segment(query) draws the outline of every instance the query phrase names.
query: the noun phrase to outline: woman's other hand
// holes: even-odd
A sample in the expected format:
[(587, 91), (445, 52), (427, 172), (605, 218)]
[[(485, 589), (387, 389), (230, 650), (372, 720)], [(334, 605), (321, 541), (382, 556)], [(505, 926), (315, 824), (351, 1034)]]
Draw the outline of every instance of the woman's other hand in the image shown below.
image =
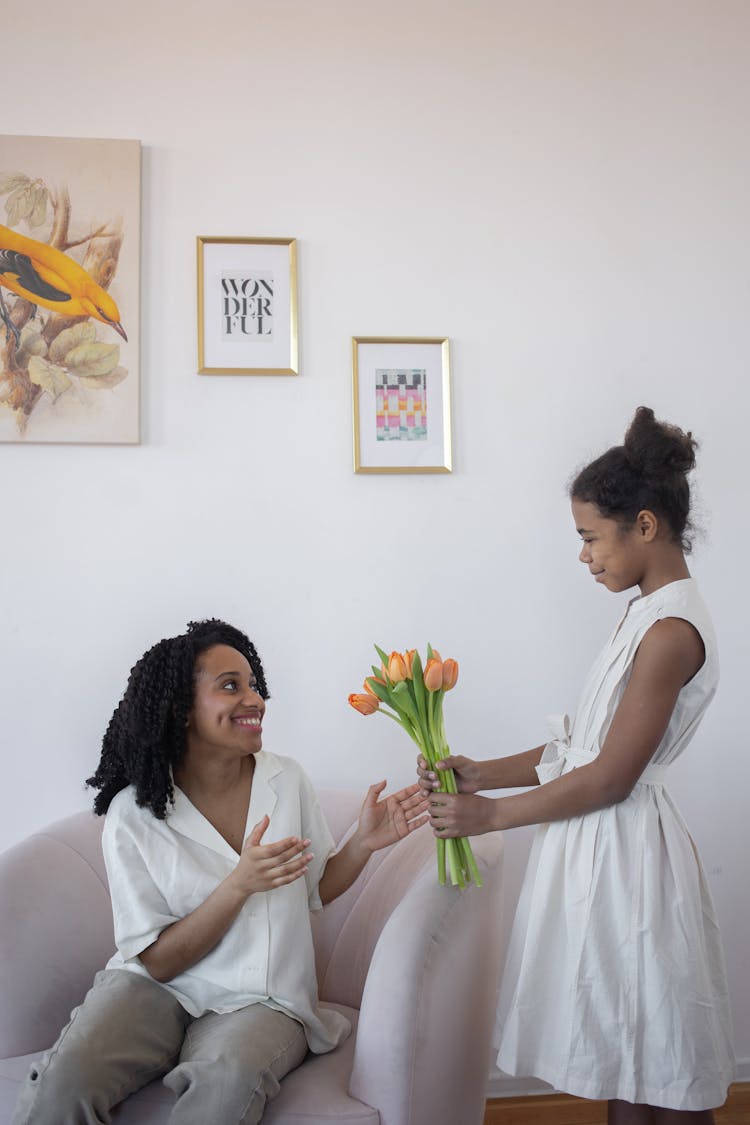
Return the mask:
[(261, 841), (269, 823), (268, 815), (264, 815), (260, 822), (256, 824), (247, 839), (234, 872), (230, 877), (246, 896), (258, 892), (268, 891), (293, 882), (304, 875), (313, 857), (307, 850), (311, 840), (289, 837), (272, 844), (263, 845)]

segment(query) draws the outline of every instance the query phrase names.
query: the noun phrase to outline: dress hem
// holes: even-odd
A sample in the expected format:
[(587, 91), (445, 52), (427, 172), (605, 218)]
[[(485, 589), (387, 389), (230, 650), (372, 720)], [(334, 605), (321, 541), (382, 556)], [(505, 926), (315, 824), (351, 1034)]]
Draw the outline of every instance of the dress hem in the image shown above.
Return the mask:
[[(668, 1101), (663, 1093), (646, 1089), (613, 1090), (592, 1081), (570, 1079), (552, 1066), (541, 1063), (529, 1069), (521, 1068), (508, 1069), (510, 1062), (506, 1065), (498, 1054), (497, 1066), (506, 1076), (519, 1078), (532, 1077), (549, 1084), (558, 1092), (595, 1101), (621, 1100), (633, 1104), (640, 1104), (680, 1111), (705, 1111), (719, 1108), (725, 1104), (733, 1076), (715, 1084), (717, 1093), (697, 1099), (693, 1098)], [(718, 1089), (724, 1089), (723, 1095), (718, 1093)]]

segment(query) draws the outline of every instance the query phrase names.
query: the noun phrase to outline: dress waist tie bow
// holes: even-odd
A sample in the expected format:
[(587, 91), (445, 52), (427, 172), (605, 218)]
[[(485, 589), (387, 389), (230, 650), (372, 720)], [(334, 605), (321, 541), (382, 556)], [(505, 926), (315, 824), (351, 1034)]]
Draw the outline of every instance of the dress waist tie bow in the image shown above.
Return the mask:
[[(547, 722), (552, 738), (546, 745), (536, 770), (540, 783), (543, 784), (563, 775), (578, 767), (593, 762), (599, 755), (593, 751), (571, 745), (571, 724), (568, 714), (547, 716)], [(638, 778), (637, 784), (661, 785), (665, 782), (668, 769), (667, 765), (649, 764)]]

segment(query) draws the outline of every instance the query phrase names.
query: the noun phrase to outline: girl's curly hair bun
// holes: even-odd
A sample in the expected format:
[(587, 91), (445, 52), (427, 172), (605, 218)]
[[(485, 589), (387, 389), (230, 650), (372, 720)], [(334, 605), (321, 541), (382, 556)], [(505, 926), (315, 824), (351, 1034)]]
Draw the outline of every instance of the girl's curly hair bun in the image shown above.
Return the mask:
[(686, 433), (678, 427), (657, 420), (651, 407), (639, 406), (624, 438), (624, 448), (627, 459), (636, 470), (648, 479), (673, 474), (686, 474), (695, 467), (697, 443), (690, 431)]

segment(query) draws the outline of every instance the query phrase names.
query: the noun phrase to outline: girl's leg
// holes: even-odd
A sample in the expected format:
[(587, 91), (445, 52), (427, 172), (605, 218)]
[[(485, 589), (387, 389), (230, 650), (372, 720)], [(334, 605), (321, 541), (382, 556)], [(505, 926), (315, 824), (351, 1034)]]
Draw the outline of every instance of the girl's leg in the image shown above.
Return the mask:
[(680, 1111), (662, 1108), (655, 1108), (654, 1113), (654, 1125), (714, 1125), (714, 1115), (712, 1110), (698, 1111)]
[(713, 1111), (680, 1111), (641, 1104), (633, 1104), (615, 1100), (608, 1103), (608, 1125), (714, 1125)]
[(652, 1106), (642, 1104), (635, 1104), (619, 1100), (609, 1100), (608, 1105), (607, 1125), (655, 1125)]
[(280, 1078), (301, 1063), (308, 1051), (303, 1025), (285, 1014), (258, 1003), (231, 1013), (208, 1013), (192, 1022), (186, 1034), (178, 1065), (164, 1080), (164, 1084), (174, 1091), (178, 1099), (169, 1119), (171, 1125), (206, 1125), (209, 1121), (227, 1125), (254, 1125), (261, 1120), (267, 1100), (278, 1094)]
[(54, 1046), (35, 1062), (19, 1096), (12, 1125), (85, 1125), (110, 1121), (109, 1112), (113, 1106), (172, 1067), (178, 1056), (190, 1016), (166, 989), (149, 979), (124, 970), (104, 970), (97, 974), (93, 987), (71, 1017)]

